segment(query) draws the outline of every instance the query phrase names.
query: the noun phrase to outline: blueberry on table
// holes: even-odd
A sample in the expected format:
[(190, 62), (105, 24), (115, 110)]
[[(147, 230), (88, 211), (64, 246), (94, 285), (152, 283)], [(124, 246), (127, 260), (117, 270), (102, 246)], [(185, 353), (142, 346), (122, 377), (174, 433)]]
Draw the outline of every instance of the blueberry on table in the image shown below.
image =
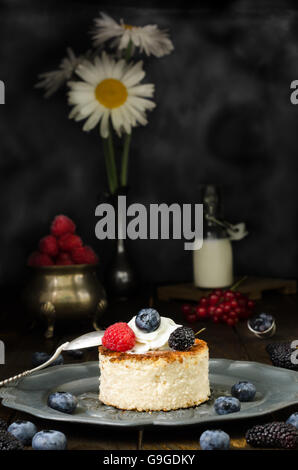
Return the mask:
[(20, 441), (25, 445), (31, 445), (32, 440), (33, 436), (37, 433), (37, 429), (35, 425), (31, 422), (29, 421), (25, 421), (19, 420), (14, 422), (8, 427), (7, 431)]
[[(37, 367), (42, 364), (43, 364), (50, 359), (51, 355), (50, 355), (45, 352), (34, 352), (32, 356), (32, 365), (33, 367)], [(60, 354), (56, 359), (49, 367), (53, 366), (60, 365), (64, 364), (64, 360), (62, 355)]]
[(296, 413), (291, 414), (289, 418), (287, 419), (286, 423), (291, 424), (298, 430), (298, 412), (294, 412)]
[(237, 398), (241, 402), (248, 402), (253, 400), (255, 396), (256, 392), (256, 388), (255, 385), (247, 381), (240, 381), (232, 386), (231, 391), (232, 396)]
[(240, 402), (237, 398), (233, 397), (220, 396), (222, 397), (218, 397), (215, 401), (214, 406), (216, 413), (220, 415), (224, 415), (240, 411), (241, 406)]
[(200, 445), (202, 450), (224, 450), (229, 449), (230, 445), (230, 438), (228, 434), (221, 430), (205, 430), (200, 437)]
[(65, 450), (67, 446), (67, 441), (66, 437), (62, 432), (54, 430), (44, 430), (39, 432), (33, 437), (32, 442), (32, 448), (35, 450)]
[(137, 327), (143, 331), (149, 333), (154, 331), (158, 329), (161, 321), (159, 313), (155, 309), (151, 308), (146, 308), (141, 310), (140, 310), (136, 317), (135, 322)]
[(48, 396), (48, 406), (58, 411), (70, 414), (76, 409), (77, 405), (77, 399), (75, 396), (68, 392), (54, 392)]

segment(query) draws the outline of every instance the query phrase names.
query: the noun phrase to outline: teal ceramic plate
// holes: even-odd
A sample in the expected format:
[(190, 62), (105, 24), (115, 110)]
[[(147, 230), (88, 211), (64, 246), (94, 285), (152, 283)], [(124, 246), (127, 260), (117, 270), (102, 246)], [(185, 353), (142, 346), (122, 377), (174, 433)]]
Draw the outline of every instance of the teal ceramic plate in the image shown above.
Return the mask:
[[(144, 427), (153, 425), (162, 426), (192, 425), (205, 422), (220, 422), (261, 416), (294, 404), (298, 404), (298, 373), (296, 372), (254, 362), (234, 361), (223, 359), (210, 359), (210, 378), (212, 393), (209, 401), (197, 407), (166, 412), (146, 412), (124, 411), (102, 404), (98, 399), (99, 368), (97, 362), (90, 362), (51, 367), (24, 379), (17, 384), (0, 389), (0, 395), (3, 405), (14, 409), (23, 411), (35, 416), (52, 420), (114, 426)], [(240, 412), (220, 416), (215, 413), (213, 405), (215, 399), (222, 395), (230, 395), (231, 386), (239, 380), (247, 380), (256, 384), (257, 392), (254, 402), (242, 403)], [(78, 406), (74, 413), (70, 415), (54, 410), (47, 406), (47, 396), (55, 390), (72, 392), (78, 399)]]

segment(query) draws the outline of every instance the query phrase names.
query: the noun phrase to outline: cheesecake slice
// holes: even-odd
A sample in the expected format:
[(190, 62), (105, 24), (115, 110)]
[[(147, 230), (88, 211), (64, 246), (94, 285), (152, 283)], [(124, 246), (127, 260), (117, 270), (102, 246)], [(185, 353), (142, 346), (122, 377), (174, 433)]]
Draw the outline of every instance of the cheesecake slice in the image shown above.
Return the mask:
[(188, 350), (184, 351), (170, 350), (159, 350), (149, 351), (143, 354), (111, 351), (103, 346), (99, 346), (100, 387), (99, 398), (104, 404), (125, 410), (150, 411), (166, 411), (196, 406), (208, 400), (210, 392), (208, 373), (208, 365), (209, 353), (206, 341), (196, 339), (194, 345)]

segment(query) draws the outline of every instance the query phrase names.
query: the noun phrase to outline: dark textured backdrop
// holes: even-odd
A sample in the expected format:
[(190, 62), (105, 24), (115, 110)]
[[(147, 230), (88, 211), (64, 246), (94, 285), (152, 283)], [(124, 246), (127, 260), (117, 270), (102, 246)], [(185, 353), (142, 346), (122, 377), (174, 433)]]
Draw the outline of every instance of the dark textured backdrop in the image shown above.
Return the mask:
[[(298, 108), (290, 104), (290, 82), (298, 77), (298, 15), (283, 2), (284, 8), (278, 8), (273, 1), (262, 8), (260, 2), (230, 2), (227, 8), (211, 11), (203, 7), (190, 10), (180, 8), (118, 7), (116, 2), (75, 1), (71, 2), (3, 0), (0, 18), (0, 78), (6, 83), (6, 104), (0, 107), (0, 178), (1, 196), (0, 283), (18, 282), (23, 274), (27, 254), (36, 246), (39, 237), (47, 233), (50, 220), (57, 213), (65, 213), (73, 217), (83, 238), (97, 249), (104, 267), (109, 261), (111, 243), (96, 241), (94, 234), (94, 210), (106, 185), (101, 143), (97, 132), (83, 133), (78, 124), (66, 118), (69, 111), (63, 91), (46, 101), (39, 90), (33, 89), (38, 73), (56, 68), (67, 47), (72, 46), (76, 52), (84, 52), (90, 45), (89, 31), (94, 17), (102, 9), (118, 19), (122, 17), (130, 24), (158, 23), (162, 27), (169, 28), (176, 49), (173, 54), (162, 59), (151, 59), (146, 65), (149, 80), (155, 82), (157, 108), (150, 115), (149, 126), (134, 131), (130, 165), (131, 200), (147, 204), (151, 202), (197, 202), (199, 198), (199, 184), (206, 182), (221, 183), (226, 219), (233, 221), (246, 220), (250, 233), (249, 238), (234, 244), (236, 272), (278, 276), (297, 277), (297, 160)], [(191, 253), (183, 250), (183, 241), (130, 241), (130, 251), (143, 280), (157, 281), (190, 279), (192, 275)]]

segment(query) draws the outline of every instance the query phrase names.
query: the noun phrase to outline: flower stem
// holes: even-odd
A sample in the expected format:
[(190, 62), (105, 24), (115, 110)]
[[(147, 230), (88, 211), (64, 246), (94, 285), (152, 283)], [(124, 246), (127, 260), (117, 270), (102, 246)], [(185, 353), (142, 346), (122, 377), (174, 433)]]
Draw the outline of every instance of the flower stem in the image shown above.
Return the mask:
[(105, 164), (108, 182), (108, 185), (110, 194), (113, 194), (115, 190), (113, 183), (113, 181), (111, 171), (110, 161), (108, 148), (108, 144), (107, 139), (103, 139), (103, 147), (105, 159)]
[(121, 185), (122, 186), (126, 186), (127, 184), (128, 168), (129, 154), (131, 138), (131, 134), (125, 134), (124, 141), (122, 158), (121, 173), (120, 177)]
[[(122, 157), (121, 168), (120, 180), (121, 186), (127, 186), (128, 164), (129, 158), (129, 154), (131, 138), (131, 133), (129, 134), (125, 134), (124, 140)], [(130, 40), (125, 51), (124, 56), (124, 57), (127, 63), (130, 60), (132, 51), (132, 41)]]
[(124, 57), (127, 63), (130, 60), (132, 51), (132, 41), (130, 40), (125, 51), (124, 56)]
[(115, 161), (115, 157), (113, 141), (112, 131), (111, 127), (110, 127), (108, 139), (108, 145), (110, 160), (111, 170), (114, 188), (115, 188), (115, 192), (118, 188), (118, 178), (116, 165)]

